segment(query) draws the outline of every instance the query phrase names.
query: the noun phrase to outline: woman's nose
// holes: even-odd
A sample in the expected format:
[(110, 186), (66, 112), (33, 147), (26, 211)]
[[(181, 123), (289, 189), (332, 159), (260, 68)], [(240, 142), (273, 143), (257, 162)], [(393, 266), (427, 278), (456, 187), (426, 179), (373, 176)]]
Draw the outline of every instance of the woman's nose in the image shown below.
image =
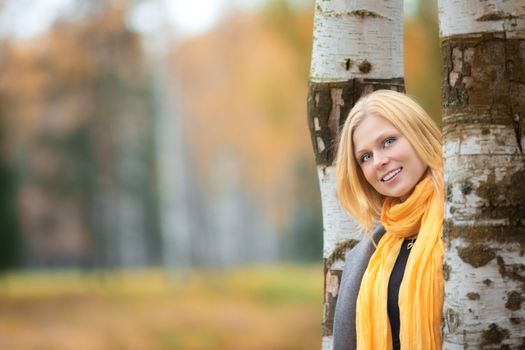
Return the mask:
[(380, 168), (381, 168), (388, 163), (389, 158), (384, 155), (380, 154), (375, 154), (373, 158), (374, 160), (374, 166), (379, 169)]

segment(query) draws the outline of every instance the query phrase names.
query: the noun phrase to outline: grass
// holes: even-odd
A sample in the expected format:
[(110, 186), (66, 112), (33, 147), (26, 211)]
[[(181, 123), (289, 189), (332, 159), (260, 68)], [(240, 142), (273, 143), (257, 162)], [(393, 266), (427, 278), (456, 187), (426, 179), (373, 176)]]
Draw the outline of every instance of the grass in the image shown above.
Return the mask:
[(202, 270), (185, 273), (166, 274), (159, 270), (138, 270), (100, 274), (62, 271), (58, 272), (17, 273), (4, 276), (0, 279), (0, 348), (20, 350), (75, 349), (83, 350), (153, 349), (201, 350), (215, 349), (292, 350), (321, 349), (320, 327), (322, 308), (322, 266), (295, 266), (285, 265), (268, 267), (246, 267), (229, 270)]

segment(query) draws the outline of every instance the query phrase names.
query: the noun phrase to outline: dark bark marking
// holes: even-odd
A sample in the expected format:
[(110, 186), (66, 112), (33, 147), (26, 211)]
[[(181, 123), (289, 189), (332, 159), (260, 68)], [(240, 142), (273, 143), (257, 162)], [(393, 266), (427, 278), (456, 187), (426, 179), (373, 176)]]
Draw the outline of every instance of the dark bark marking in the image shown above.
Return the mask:
[(503, 340), (509, 336), (509, 330), (501, 328), (495, 323), (491, 323), (488, 328), (482, 332), (482, 340), (481, 347), (483, 350), (484, 346), (501, 344)]
[(455, 333), (461, 324), (460, 316), (459, 313), (452, 309), (447, 309), (444, 314), (445, 314), (445, 323), (448, 329), (448, 333)]
[[(485, 225), (473, 226), (475, 225), (462, 225), (456, 224), (449, 219), (444, 220), (444, 229), (443, 229), (446, 240), (449, 240), (457, 238), (461, 238), (471, 243), (475, 243), (491, 241), (502, 243), (516, 243), (525, 244), (525, 227), (522, 225), (489, 226)], [(481, 215), (479, 219), (483, 218)]]
[(509, 318), (510, 323), (514, 325), (522, 324), (521, 323), (521, 318), (517, 317), (513, 317)]
[(488, 287), (492, 285), (492, 280), (488, 279), (486, 279), (482, 282)]
[(506, 308), (513, 311), (519, 310), (521, 307), (521, 303), (522, 299), (521, 297), (521, 293), (520, 293), (516, 291), (513, 291), (507, 294), (507, 301), (505, 305)]
[(371, 71), (372, 67), (371, 63), (367, 60), (365, 59), (358, 67), (360, 72), (364, 73), (365, 74), (369, 73)]
[(329, 10), (325, 11), (318, 3), (316, 6), (316, 11), (323, 14), (323, 15), (338, 18), (344, 16), (342, 15), (360, 17), (361, 19), (370, 18), (387, 18), (375, 12), (363, 9), (353, 10), (355, 11), (342, 12), (338, 12), (331, 10)]
[(521, 143), (523, 133), (521, 125), (522, 123), (521, 119), (522, 119), (519, 113), (516, 113), (514, 119), (514, 127), (516, 139), (517, 144), (521, 154), (523, 154), (523, 149)]
[(458, 254), (461, 259), (465, 262), (476, 268), (479, 267), (484, 266), (496, 257), (494, 250), (485, 245), (477, 244), (472, 244), (463, 248), (458, 248)]
[[(331, 98), (330, 89), (326, 89), (319, 88), (313, 90), (311, 85), (308, 97), (308, 110), (314, 112), (309, 115), (308, 122), (310, 129), (311, 139), (316, 155), (319, 153), (325, 155), (325, 157), (332, 156), (330, 153), (334, 151), (329, 148), (330, 143), (325, 141), (333, 139), (332, 131), (328, 127), (328, 120), (332, 106), (332, 102)], [(319, 150), (318, 137), (325, 143), (325, 149)], [(315, 123), (316, 118), (319, 125), (320, 130), (316, 130)], [(318, 164), (323, 164), (330, 165), (331, 163), (325, 163), (317, 161)], [(315, 95), (315, 99), (311, 97)]]
[(510, 114), (514, 125), (517, 146), (521, 154), (523, 154), (522, 140), (523, 136), (523, 122), (522, 117), (525, 107), (523, 103), (525, 95), (525, 89), (522, 87), (525, 82), (525, 41), (507, 40), (505, 31), (506, 46), (505, 44), (505, 68), (506, 74), (509, 80), (508, 93), (511, 99), (510, 110)]
[(476, 21), (481, 21), (479, 22), (488, 21), (495, 21), (509, 19), (514, 19), (519, 18), (519, 16), (515, 16), (509, 13), (502, 11), (495, 11), (486, 14), (477, 18), (476, 17)]
[(508, 40), (507, 38), (506, 43), (505, 50), (506, 67), (508, 79), (512, 82), (524, 84), (525, 82), (525, 61), (524, 63), (525, 55), (525, 40)]
[(469, 194), (472, 192), (473, 184), (467, 179), (465, 180), (460, 185), (460, 190), (461, 192), (464, 196)]
[(331, 94), (331, 99), (333, 108), (330, 112), (328, 123), (328, 128), (331, 130), (340, 130), (340, 120), (343, 116), (341, 114), (341, 107), (345, 105), (347, 99), (343, 99), (343, 88), (332, 88), (330, 92)]
[(500, 219), (502, 218), (506, 219), (511, 227), (520, 227), (522, 232), (525, 228), (522, 221), (525, 217), (525, 169), (516, 172), (499, 181), (495, 180), (494, 175), (489, 176), (486, 182), (480, 184), (475, 193), (480, 197), (486, 200), (486, 204), (480, 208), (480, 218)]
[[(344, 82), (322, 83), (318, 83), (310, 82), (307, 101), (308, 125), (310, 130), (311, 140), (314, 150), (317, 165), (324, 165), (328, 166), (332, 165), (335, 158), (340, 129), (347, 117), (350, 110), (361, 96), (370, 91), (374, 91), (380, 89), (389, 89), (404, 92), (404, 78), (382, 79), (368, 79), (356, 78)], [(335, 89), (342, 89), (341, 96), (342, 104), (335, 101), (332, 92)], [(339, 120), (333, 120), (335, 115), (339, 115)], [(317, 117), (318, 128), (315, 127), (315, 121)], [(339, 108), (339, 111), (334, 111), (333, 108)]]
[(522, 286), (522, 290), (525, 290), (525, 265), (522, 264), (506, 265), (504, 260), (501, 256), (497, 256), (497, 261), (499, 268), (499, 272), (502, 277), (510, 279), (517, 282), (520, 282)]
[(353, 62), (352, 61), (352, 60), (348, 58), (348, 59), (345, 60), (345, 70), (348, 71), (349, 71), (351, 67)]
[(346, 252), (352, 249), (359, 241), (357, 240), (351, 239), (338, 243), (336, 246), (334, 250), (326, 260), (327, 267), (331, 269), (331, 267), (335, 261), (340, 260), (345, 261)]
[(449, 280), (451, 271), (452, 271), (451, 266), (446, 263), (444, 263), (443, 266), (443, 272), (444, 280), (447, 281)]
[(340, 282), (343, 271), (335, 270), (331, 270), (325, 266), (327, 266), (325, 260), (324, 277), (325, 275), (324, 284), (324, 291), (325, 289), (324, 298), (324, 308), (323, 312), (322, 333), (323, 336), (331, 336), (333, 333), (333, 321), (335, 313), (335, 308), (337, 301), (337, 297), (327, 292), (326, 280), (331, 277), (327, 275), (329, 274), (337, 277)]
[(441, 44), (443, 65), (442, 78), (442, 87), (445, 122), (448, 116), (460, 112), (469, 117), (465, 118), (454, 118), (454, 124), (463, 123), (470, 124), (479, 122), (489, 124), (513, 125), (516, 113), (522, 116), (525, 112), (524, 87), (516, 87), (514, 81), (519, 81), (521, 85), (525, 84), (525, 50), (522, 46), (525, 41), (520, 39), (507, 39), (504, 33), (486, 33), (469, 36), (455, 36), (444, 39)]
[[(470, 219), (474, 220), (482, 219), (485, 220), (504, 220), (509, 224), (501, 225), (463, 225), (454, 223), (451, 219), (444, 221), (444, 234), (447, 239), (462, 238), (472, 243), (482, 243), (488, 241), (494, 241), (502, 243), (507, 242), (517, 242), (525, 246), (525, 170), (521, 170), (508, 175), (500, 181), (496, 181), (494, 175), (489, 176), (487, 181), (480, 183), (477, 189), (470, 188), (474, 186), (466, 180), (458, 186), (463, 194), (467, 194), (473, 192), (479, 197), (485, 200), (484, 204), (478, 208), (478, 213)], [(449, 195), (452, 184), (447, 184), (447, 199), (448, 203), (453, 204)], [(458, 209), (453, 205), (449, 205), (449, 211), (452, 215)]]
[(446, 187), (446, 199), (449, 203), (452, 199), (453, 195), (452, 190), (453, 188), (452, 184), (448, 184)]
[(386, 17), (382, 16), (375, 12), (367, 10), (361, 9), (362, 10), (357, 10), (351, 11), (346, 14), (350, 15), (357, 16), (363, 19), (367, 17), (374, 18), (384, 18)]
[(467, 293), (467, 295), (466, 295), (469, 300), (480, 300), (480, 294), (473, 292), (469, 292), (471, 293)]

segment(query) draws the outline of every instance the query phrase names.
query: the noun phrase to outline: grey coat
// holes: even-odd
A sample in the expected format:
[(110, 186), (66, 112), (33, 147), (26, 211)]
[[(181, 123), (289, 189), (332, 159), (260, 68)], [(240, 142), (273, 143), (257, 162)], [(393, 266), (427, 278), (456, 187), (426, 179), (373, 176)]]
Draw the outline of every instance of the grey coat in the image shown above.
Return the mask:
[[(356, 302), (362, 278), (367, 267), (369, 260), (375, 249), (374, 245), (368, 237), (364, 237), (356, 246), (347, 253), (336, 306), (334, 319), (333, 338), (333, 350), (356, 350), (356, 331), (355, 326), (356, 320)], [(372, 233), (375, 242), (378, 242), (385, 232), (383, 227), (379, 225)]]

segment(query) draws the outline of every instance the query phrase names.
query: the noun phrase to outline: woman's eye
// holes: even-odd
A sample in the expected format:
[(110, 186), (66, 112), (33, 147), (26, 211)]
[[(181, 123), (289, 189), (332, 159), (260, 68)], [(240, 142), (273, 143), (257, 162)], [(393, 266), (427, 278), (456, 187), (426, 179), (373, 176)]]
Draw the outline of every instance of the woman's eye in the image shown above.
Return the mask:
[(384, 146), (387, 147), (388, 147), (395, 143), (396, 139), (397, 138), (392, 137), (391, 138), (387, 138), (384, 142)]
[(369, 154), (365, 154), (361, 156), (361, 162), (365, 162), (371, 159), (373, 157)]

